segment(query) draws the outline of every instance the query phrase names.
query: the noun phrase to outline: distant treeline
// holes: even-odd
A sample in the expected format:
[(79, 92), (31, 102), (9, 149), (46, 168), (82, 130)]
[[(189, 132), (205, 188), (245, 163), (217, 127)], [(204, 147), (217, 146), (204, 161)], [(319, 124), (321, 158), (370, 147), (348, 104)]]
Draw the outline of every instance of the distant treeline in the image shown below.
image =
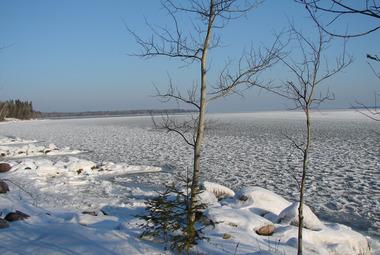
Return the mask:
[(177, 114), (193, 112), (192, 110), (176, 109), (167, 109), (157, 110), (153, 109), (143, 110), (130, 110), (108, 111), (97, 111), (75, 112), (38, 112), (33, 110), (33, 106), (31, 101), (11, 100), (3, 102), (0, 101), (0, 121), (2, 121), (6, 118), (14, 118), (23, 120), (35, 118), (74, 118), (93, 117), (116, 116), (123, 116), (146, 115), (171, 114)]
[(25, 120), (28, 119), (39, 117), (40, 113), (33, 110), (32, 102), (30, 101), (13, 100), (9, 100), (4, 102), (0, 102), (0, 121), (2, 121), (6, 118), (13, 118)]
[(97, 111), (75, 112), (41, 112), (40, 115), (41, 118), (74, 118), (89, 117), (122, 116), (146, 115), (171, 114), (177, 114), (193, 112), (193, 110), (175, 109), (168, 109), (156, 110), (150, 109), (148, 110), (130, 110), (108, 111)]

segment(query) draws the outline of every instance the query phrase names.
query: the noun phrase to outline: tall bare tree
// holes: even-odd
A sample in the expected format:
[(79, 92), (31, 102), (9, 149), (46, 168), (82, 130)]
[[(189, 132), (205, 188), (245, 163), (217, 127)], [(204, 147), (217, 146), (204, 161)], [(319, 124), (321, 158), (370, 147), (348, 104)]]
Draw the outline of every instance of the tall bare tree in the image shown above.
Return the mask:
[(318, 28), (318, 39), (314, 41), (306, 37), (292, 26), (290, 31), (298, 45), (299, 52), (293, 52), (295, 56), (299, 53), (299, 59), (295, 59), (288, 56), (284, 57), (279, 56), (279, 59), (290, 71), (295, 80), (288, 80), (280, 86), (276, 87), (266, 88), (270, 91), (294, 102), (293, 110), (299, 109), (303, 111), (305, 115), (305, 133), (299, 136), (298, 140), (294, 137), (288, 136), (297, 151), (299, 151), (302, 159), (302, 167), (300, 175), (297, 179), (299, 191), (298, 224), (298, 255), (303, 254), (303, 248), (302, 244), (303, 236), (303, 225), (304, 219), (303, 212), (306, 181), (309, 169), (309, 160), (310, 148), (312, 144), (312, 122), (311, 113), (313, 109), (325, 101), (334, 99), (334, 95), (328, 91), (322, 94), (320, 87), (326, 84), (327, 80), (345, 68), (352, 62), (352, 58), (346, 55), (345, 51), (335, 59), (334, 65), (328, 65), (329, 61), (323, 53), (328, 47), (333, 37), (327, 35), (322, 29)]
[[(338, 0), (294, 0), (297, 2), (303, 4), (313, 20), (318, 26), (318, 27), (331, 36), (343, 38), (362, 37), (380, 31), (380, 0), (364, 0), (360, 1)], [(339, 31), (331, 27), (335, 24), (344, 25), (349, 18), (358, 20), (369, 21), (372, 24), (360, 31)], [(377, 99), (379, 95), (377, 92), (374, 92), (374, 106), (371, 107), (360, 102), (355, 103), (364, 110), (359, 110), (359, 112), (376, 121), (380, 121), (380, 112), (377, 107)], [(379, 71), (375, 69), (373, 63), (380, 63), (380, 59), (377, 55), (371, 54), (367, 54), (366, 56), (369, 61), (368, 63), (375, 76), (380, 79), (380, 75)]]
[[(277, 38), (272, 46), (262, 51), (251, 51), (241, 58), (235, 71), (231, 71), (230, 65), (226, 65), (213, 86), (208, 85), (207, 74), (210, 68), (208, 58), (209, 51), (220, 46), (221, 38), (215, 31), (222, 29), (232, 20), (240, 17), (259, 5), (262, 1), (216, 0), (191, 0), (184, 3), (167, 0), (162, 2), (163, 7), (172, 19), (174, 28), (172, 31), (167, 28), (149, 26), (153, 35), (147, 39), (143, 38), (129, 28), (128, 29), (141, 47), (141, 52), (133, 55), (145, 58), (160, 56), (179, 59), (187, 64), (197, 64), (199, 68), (200, 87), (196, 85), (182, 93), (171, 81), (168, 90), (163, 92), (157, 89), (157, 96), (164, 101), (174, 100), (192, 106), (197, 114), (189, 120), (184, 122), (173, 119), (169, 116), (165, 118), (161, 124), (167, 131), (178, 133), (193, 150), (193, 166), (189, 208), (188, 213), (188, 226), (187, 233), (189, 240), (193, 241), (195, 237), (195, 214), (196, 196), (199, 192), (201, 169), (201, 161), (202, 147), (204, 142), (205, 130), (206, 109), (209, 102), (232, 93), (240, 93), (244, 89), (259, 83), (257, 75), (272, 65), (280, 53), (281, 46)], [(192, 26), (182, 27), (179, 15), (189, 15), (192, 21)]]

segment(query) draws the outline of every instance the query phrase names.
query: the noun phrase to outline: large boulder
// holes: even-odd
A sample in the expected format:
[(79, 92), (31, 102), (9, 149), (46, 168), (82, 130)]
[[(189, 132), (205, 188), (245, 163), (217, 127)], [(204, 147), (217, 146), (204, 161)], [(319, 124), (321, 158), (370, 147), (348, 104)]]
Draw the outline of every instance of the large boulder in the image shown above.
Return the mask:
[(12, 168), (10, 164), (6, 163), (0, 163), (0, 173), (7, 172)]
[(237, 197), (240, 201), (240, 204), (248, 208), (252, 208), (255, 213), (262, 215), (269, 213), (274, 213), (272, 214), (278, 215), (287, 207), (291, 204), (287, 200), (273, 192), (263, 188), (255, 186), (251, 187), (246, 187), (242, 189), (238, 192)]
[[(278, 222), (282, 224), (290, 224), (298, 226), (298, 210), (299, 204), (298, 202), (294, 202), (280, 213), (278, 218)], [(304, 216), (303, 224), (304, 228), (317, 231), (322, 229), (325, 226), (305, 203), (303, 206), (303, 218)]]
[(6, 215), (4, 219), (10, 222), (24, 220), (30, 217), (29, 215), (24, 213), (20, 211), (15, 210), (17, 211), (13, 212), (11, 212)]
[(273, 234), (275, 230), (275, 226), (271, 224), (258, 228), (260, 229), (255, 230), (258, 235), (269, 236)]
[(7, 193), (9, 191), (9, 187), (7, 183), (1, 180), (0, 181), (0, 194), (3, 193)]

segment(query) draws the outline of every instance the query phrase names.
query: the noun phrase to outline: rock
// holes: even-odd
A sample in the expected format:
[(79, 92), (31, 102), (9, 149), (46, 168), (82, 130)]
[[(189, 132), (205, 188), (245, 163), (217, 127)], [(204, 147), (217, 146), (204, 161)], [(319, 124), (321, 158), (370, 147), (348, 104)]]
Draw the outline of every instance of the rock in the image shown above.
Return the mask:
[(10, 222), (22, 220), (24, 220), (30, 217), (30, 216), (20, 211), (15, 210), (17, 211), (16, 212), (12, 212), (7, 214), (4, 219)]
[(258, 235), (269, 236), (273, 234), (275, 229), (275, 226), (273, 225), (268, 225), (264, 226), (256, 230), (256, 232)]
[[(298, 202), (294, 202), (280, 213), (278, 218), (278, 222), (282, 224), (291, 224), (297, 226), (298, 226), (298, 210), (299, 204)], [(317, 231), (322, 229), (324, 225), (306, 204), (304, 204), (303, 207), (303, 218), (304, 216), (303, 224), (304, 228), (312, 230)]]
[(8, 228), (9, 227), (9, 223), (4, 219), (0, 218), (0, 229), (4, 228)]
[(0, 181), (0, 193), (7, 193), (9, 191), (9, 187), (7, 183), (1, 180)]
[(6, 163), (0, 163), (0, 173), (4, 172), (8, 172), (11, 168), (10, 164)]
[(97, 213), (94, 211), (83, 211), (82, 214), (86, 214), (94, 216), (97, 216)]
[(231, 234), (225, 233), (224, 233), (222, 238), (225, 239), (229, 239), (233, 236)]
[(205, 190), (214, 194), (218, 199), (228, 197), (233, 197), (235, 196), (235, 192), (227, 187), (224, 186), (216, 183), (204, 181), (202, 185), (204, 189)]

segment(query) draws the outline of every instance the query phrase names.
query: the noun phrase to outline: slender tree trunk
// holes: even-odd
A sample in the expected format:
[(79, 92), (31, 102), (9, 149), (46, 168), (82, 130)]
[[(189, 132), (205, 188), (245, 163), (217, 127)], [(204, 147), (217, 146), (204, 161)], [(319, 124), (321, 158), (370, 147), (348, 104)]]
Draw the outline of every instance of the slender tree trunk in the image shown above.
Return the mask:
[(206, 83), (207, 61), (207, 56), (210, 39), (211, 37), (212, 23), (214, 19), (214, 4), (213, 0), (210, 0), (210, 13), (208, 23), (207, 33), (204, 42), (202, 51), (201, 66), (201, 84), (200, 103), (200, 107), (194, 151), (193, 174), (191, 189), (191, 193), (189, 210), (188, 215), (188, 245), (187, 250), (195, 239), (195, 218), (196, 196), (199, 192), (200, 178), (200, 163), (202, 147), (204, 139), (205, 120), (206, 108)]
[(298, 209), (298, 223), (299, 221), (298, 228), (298, 250), (297, 255), (302, 255), (303, 253), (303, 248), (302, 244), (303, 240), (303, 222), (304, 218), (303, 213), (304, 200), (305, 184), (306, 176), (308, 168), (308, 158), (309, 148), (311, 140), (311, 122), (308, 103), (305, 110), (306, 118), (306, 142), (305, 147), (303, 153), (303, 163), (302, 176), (300, 186), (299, 208)]

